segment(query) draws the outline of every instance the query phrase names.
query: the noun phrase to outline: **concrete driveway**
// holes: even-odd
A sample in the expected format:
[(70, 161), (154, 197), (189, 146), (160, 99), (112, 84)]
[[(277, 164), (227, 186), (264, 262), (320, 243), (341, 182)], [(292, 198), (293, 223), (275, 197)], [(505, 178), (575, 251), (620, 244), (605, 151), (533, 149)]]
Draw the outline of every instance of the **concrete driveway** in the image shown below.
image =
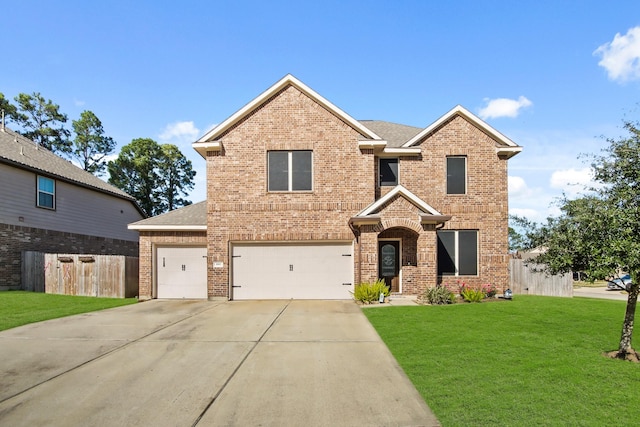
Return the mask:
[(38, 323), (0, 332), (0, 425), (21, 426), (192, 426), (300, 426), (435, 426), (438, 422), (356, 304), (351, 301), (258, 301), (227, 302), (154, 300), (144, 303)]

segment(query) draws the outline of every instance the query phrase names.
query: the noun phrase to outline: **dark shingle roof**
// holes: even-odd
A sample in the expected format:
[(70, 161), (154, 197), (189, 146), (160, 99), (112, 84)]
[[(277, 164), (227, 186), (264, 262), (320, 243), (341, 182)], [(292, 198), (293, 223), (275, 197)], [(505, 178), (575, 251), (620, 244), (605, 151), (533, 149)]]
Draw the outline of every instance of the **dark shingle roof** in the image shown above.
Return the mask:
[(134, 198), (123, 191), (113, 186), (42, 147), (37, 146), (34, 142), (7, 128), (0, 130), (0, 163), (10, 164), (17, 167), (52, 176), (56, 178), (99, 191), (134, 202)]
[(157, 216), (138, 221), (129, 226), (134, 229), (141, 228), (158, 227), (162, 228), (166, 226), (177, 226), (186, 227), (191, 226), (202, 227), (207, 225), (207, 205), (206, 200), (177, 209)]
[(371, 120), (360, 120), (358, 121), (371, 130), (379, 136), (388, 142), (388, 147), (392, 148), (396, 148), (400, 147), (424, 129), (421, 128), (383, 121)]

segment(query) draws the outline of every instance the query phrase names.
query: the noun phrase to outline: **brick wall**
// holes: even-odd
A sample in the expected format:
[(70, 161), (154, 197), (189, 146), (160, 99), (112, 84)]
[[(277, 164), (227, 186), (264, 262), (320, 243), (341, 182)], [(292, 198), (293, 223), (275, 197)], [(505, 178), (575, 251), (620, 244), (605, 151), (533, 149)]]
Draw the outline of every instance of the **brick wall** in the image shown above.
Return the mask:
[[(508, 205), (507, 160), (496, 155), (495, 141), (461, 116), (456, 116), (419, 144), (422, 149), (422, 161), (403, 157), (400, 162), (401, 183), (416, 195), (443, 214), (452, 216), (451, 220), (446, 223), (444, 229), (459, 230), (478, 230), (479, 248), (479, 271), (477, 276), (444, 277), (447, 282), (464, 282), (470, 285), (479, 285), (485, 283), (491, 283), (502, 289), (508, 287)], [(446, 160), (447, 156), (467, 156), (467, 193), (462, 195), (446, 195)]]
[(0, 224), (0, 289), (19, 289), (21, 285), (21, 263), (22, 251), (33, 251), (57, 253), (138, 256), (138, 242), (77, 234), (4, 224)]
[[(171, 245), (182, 246), (203, 246), (207, 244), (206, 231), (140, 231), (139, 260), (140, 258), (139, 283), (139, 296), (140, 300), (150, 299), (154, 297), (154, 284), (153, 280), (154, 274), (153, 254), (155, 245), (160, 245), (167, 246)], [(209, 292), (211, 295), (211, 282), (209, 279)], [(208, 261), (208, 265), (212, 264)]]
[[(294, 87), (289, 85), (218, 138), (223, 148), (221, 152), (210, 152), (207, 156), (208, 243), (210, 261), (222, 261), (225, 267), (213, 270), (210, 263), (208, 274), (210, 296), (228, 297), (229, 263), (229, 241), (282, 241), (351, 240), (355, 237), (348, 225), (348, 219), (391, 189), (378, 187), (375, 156), (373, 150), (359, 150), (358, 142), (362, 135)], [(497, 157), (494, 140), (460, 116), (456, 116), (420, 142), (421, 156), (400, 158), (400, 183), (440, 212), (454, 217), (445, 225), (445, 229), (473, 229), (479, 232), (479, 275), (453, 278), (471, 284), (492, 283), (502, 288), (508, 284), (507, 234), (507, 160)], [(354, 266), (356, 282), (375, 280), (377, 276), (377, 236), (399, 235), (403, 243), (402, 287), (405, 293), (418, 294), (437, 282), (436, 231), (434, 226), (420, 226), (415, 207), (403, 201), (387, 205), (383, 223), (377, 227), (363, 226), (356, 244)], [(267, 192), (267, 154), (268, 150), (313, 150), (313, 191), (296, 193)], [(467, 195), (446, 195), (446, 156), (467, 156)]]
[[(363, 152), (358, 147), (359, 133), (294, 87), (290, 86), (284, 89), (218, 139), (222, 142), (223, 152), (218, 154), (211, 153), (207, 156), (208, 244), (211, 261), (223, 261), (225, 268), (209, 269), (210, 290), (215, 297), (227, 297), (229, 274), (228, 241), (306, 241), (321, 240), (350, 241), (355, 239), (347, 220), (375, 200), (373, 152)], [(283, 192), (273, 193), (267, 192), (267, 151), (272, 150), (313, 150), (313, 191), (290, 193)]]

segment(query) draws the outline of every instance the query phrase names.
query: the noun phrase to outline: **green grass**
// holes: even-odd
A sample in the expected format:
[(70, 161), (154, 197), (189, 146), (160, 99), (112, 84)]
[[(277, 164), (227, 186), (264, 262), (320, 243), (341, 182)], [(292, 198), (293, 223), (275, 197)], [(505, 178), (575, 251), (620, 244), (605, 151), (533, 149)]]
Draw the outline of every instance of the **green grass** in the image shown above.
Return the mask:
[(0, 331), (30, 323), (98, 310), (136, 303), (138, 299), (132, 298), (124, 299), (87, 297), (49, 294), (19, 291), (5, 291), (0, 293)]
[(618, 348), (626, 302), (581, 298), (562, 298), (527, 296), (516, 296), (512, 302), (365, 309), (364, 312), (443, 426), (582, 426), (633, 425), (640, 423), (640, 406), (636, 403), (640, 392), (640, 364), (606, 358), (601, 353)]

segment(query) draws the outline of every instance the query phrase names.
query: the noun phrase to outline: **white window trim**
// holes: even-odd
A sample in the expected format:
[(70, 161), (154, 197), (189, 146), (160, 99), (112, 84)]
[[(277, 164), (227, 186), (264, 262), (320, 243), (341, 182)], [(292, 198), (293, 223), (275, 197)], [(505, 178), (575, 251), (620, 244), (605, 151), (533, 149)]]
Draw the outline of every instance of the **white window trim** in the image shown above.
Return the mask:
[[(454, 245), (455, 255), (454, 263), (455, 273), (453, 274), (442, 275), (443, 277), (447, 276), (451, 277), (466, 276), (470, 276), (475, 277), (479, 276), (479, 259), (480, 255), (479, 248), (479, 230), (441, 230), (446, 232), (450, 232), (454, 234)], [(474, 275), (464, 274), (466, 275), (461, 275), (459, 271), (460, 270), (459, 265), (460, 260), (459, 245), (459, 233), (462, 231), (472, 231), (476, 233), (476, 274)]]
[[(383, 157), (385, 158), (378, 157), (378, 186), (381, 187), (393, 187), (398, 185), (401, 181), (400, 176), (401, 172), (400, 171), (400, 158), (398, 157)], [(381, 174), (380, 172), (381, 168), (380, 164), (383, 159), (387, 160), (391, 159), (395, 159), (396, 160), (397, 168), (396, 184), (388, 185), (382, 185), (381, 180)]]
[[(36, 185), (37, 189), (36, 196), (36, 206), (40, 208), (46, 209), (55, 210), (56, 206), (56, 180), (42, 175), (37, 175), (36, 180)], [(40, 178), (51, 180), (53, 184), (53, 192), (49, 192), (44, 190), (40, 188)], [(39, 198), (40, 193), (46, 194), (52, 196), (52, 206), (46, 206), (40, 204), (40, 196)]]
[[(267, 182), (267, 188), (268, 192), (278, 193), (291, 192), (299, 193), (300, 192), (313, 192), (313, 178), (314, 174), (313, 155), (313, 150), (289, 150), (285, 152), (287, 152), (287, 156), (288, 166), (287, 164), (288, 172), (288, 190), (269, 190)], [(293, 153), (296, 151), (309, 151), (311, 154), (311, 190), (293, 190)], [(273, 150), (269, 152), (286, 151), (284, 150)]]
[[(463, 193), (450, 193), (446, 192), (447, 196), (460, 196), (467, 195), (468, 193), (468, 156), (464, 155), (449, 155), (451, 156), (447, 156), (447, 162), (449, 158), (463, 158), (464, 160), (464, 189)], [(447, 167), (447, 176), (448, 174), (448, 165), (446, 165)], [(446, 185), (448, 188), (448, 182), (447, 180)]]

